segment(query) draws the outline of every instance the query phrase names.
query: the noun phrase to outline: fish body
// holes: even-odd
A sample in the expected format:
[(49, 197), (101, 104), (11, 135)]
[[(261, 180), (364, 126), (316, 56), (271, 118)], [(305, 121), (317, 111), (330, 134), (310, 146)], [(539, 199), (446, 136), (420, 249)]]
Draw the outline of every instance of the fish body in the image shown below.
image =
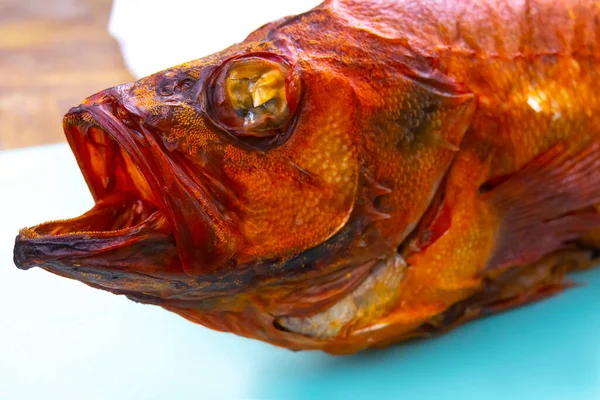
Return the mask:
[(64, 130), (97, 205), (89, 212), (72, 220), (51, 222), (22, 230), (15, 243), (15, 264), (24, 269), (38, 265), (49, 271), (145, 303), (159, 305), (197, 323), (293, 349), (320, 349), (337, 355), (443, 332), (468, 320), (542, 298), (569, 286), (564, 277), (569, 270), (591, 267), (600, 247), (600, 85), (596, 70), (600, 61), (600, 9), (594, 1), (390, 1), (329, 0), (307, 13), (272, 22), (252, 33), (246, 40), (223, 51), (93, 95), (65, 116)]

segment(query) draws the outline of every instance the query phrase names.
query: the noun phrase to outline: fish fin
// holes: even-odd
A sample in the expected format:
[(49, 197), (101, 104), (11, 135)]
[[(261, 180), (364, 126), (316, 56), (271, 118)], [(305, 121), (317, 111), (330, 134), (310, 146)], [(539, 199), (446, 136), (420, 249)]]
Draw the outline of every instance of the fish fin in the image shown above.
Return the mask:
[(576, 287), (580, 285), (572, 281), (564, 281), (562, 282), (552, 283), (545, 286), (538, 287), (528, 291), (526, 291), (514, 297), (503, 300), (493, 304), (488, 305), (484, 310), (484, 314), (486, 315), (503, 312), (514, 308), (532, 303), (555, 296), (567, 289)]
[(496, 302), (478, 304), (473, 299), (469, 299), (463, 302), (458, 303), (443, 313), (433, 318), (429, 321), (421, 326), (416, 330), (406, 335), (406, 339), (430, 337), (447, 333), (470, 321), (480, 318), (508, 311), (512, 309), (555, 296), (567, 289), (578, 286), (577, 284), (569, 281), (550, 283), (529, 289), (512, 297), (501, 299)]
[(498, 235), (496, 249), (490, 258), (486, 267), (487, 271), (512, 267), (531, 263), (554, 251), (566, 248), (575, 240), (595, 228), (600, 227), (600, 214), (592, 207), (600, 201), (600, 143), (595, 143), (575, 154), (569, 153), (566, 144), (559, 143), (527, 164), (517, 172), (507, 177), (495, 178), (481, 186), (482, 196), (494, 204), (503, 215)]

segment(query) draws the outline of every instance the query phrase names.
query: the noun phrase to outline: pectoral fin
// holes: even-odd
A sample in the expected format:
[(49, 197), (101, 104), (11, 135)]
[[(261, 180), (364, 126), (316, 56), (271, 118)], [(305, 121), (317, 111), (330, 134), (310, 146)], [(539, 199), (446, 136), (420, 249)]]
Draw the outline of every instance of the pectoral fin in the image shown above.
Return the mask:
[(488, 262), (487, 271), (527, 264), (537, 261), (547, 254), (567, 247), (575, 240), (596, 228), (600, 227), (600, 215), (594, 207), (600, 200), (600, 143), (595, 143), (576, 153), (569, 152), (567, 145), (561, 142), (527, 164), (519, 171), (509, 176), (495, 179), (481, 188), (487, 192), (483, 195), (496, 206), (503, 217), (497, 238), (496, 250)]

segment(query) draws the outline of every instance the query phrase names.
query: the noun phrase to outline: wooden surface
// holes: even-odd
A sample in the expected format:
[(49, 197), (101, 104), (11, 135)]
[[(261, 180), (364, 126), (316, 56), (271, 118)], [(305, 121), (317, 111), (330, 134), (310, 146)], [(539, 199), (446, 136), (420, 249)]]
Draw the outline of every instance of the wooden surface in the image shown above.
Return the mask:
[(102, 89), (132, 80), (132, 76), (126, 71), (116, 43), (107, 33), (107, 26), (111, 4), (111, 0), (0, 0), (0, 81), (0, 150), (4, 149), (52, 143), (63, 141), (62, 116), (72, 106), (78, 105), (82, 99)]

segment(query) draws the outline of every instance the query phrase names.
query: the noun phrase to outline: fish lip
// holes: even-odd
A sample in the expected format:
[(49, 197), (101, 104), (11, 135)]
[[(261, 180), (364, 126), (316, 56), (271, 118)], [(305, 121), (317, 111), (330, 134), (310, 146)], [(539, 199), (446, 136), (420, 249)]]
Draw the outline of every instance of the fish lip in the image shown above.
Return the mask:
[[(93, 257), (103, 252), (136, 244), (136, 236), (149, 235), (160, 236), (165, 243), (174, 241), (171, 225), (166, 217), (163, 205), (154, 194), (158, 184), (144, 164), (137, 149), (142, 138), (137, 135), (118, 118), (122, 118), (133, 124), (136, 117), (121, 105), (114, 91), (108, 90), (86, 99), (82, 105), (72, 108), (63, 119), (65, 135), (95, 202), (94, 208), (81, 216), (61, 221), (51, 221), (21, 230), (15, 241), (14, 260), (17, 267), (22, 269), (59, 263), (72, 266), (86, 263), (85, 256)], [(126, 222), (119, 222), (123, 208)], [(92, 150), (97, 151), (102, 147), (101, 152), (92, 154)], [(103, 144), (95, 142), (99, 138)]]
[[(132, 85), (124, 85), (103, 91), (84, 100), (82, 104), (69, 110), (62, 121), (67, 140), (95, 202), (96, 206), (113, 193), (124, 189), (137, 191), (138, 198), (152, 205), (162, 216), (161, 233), (170, 235), (168, 239), (176, 250), (179, 270), (193, 277), (204, 271), (193, 270), (189, 262), (199, 260), (198, 264), (205, 261), (200, 253), (206, 252), (210, 256), (211, 242), (216, 236), (206, 211), (194, 199), (188, 184), (193, 181), (181, 170), (162, 143), (159, 133), (145, 123), (146, 117), (130, 98), (129, 90)], [(46, 255), (31, 247), (37, 245), (41, 248), (52, 248), (50, 236), (46, 235), (47, 243), (42, 242), (35, 231), (53, 222), (22, 230), (17, 238), (14, 251), (14, 261), (19, 268), (26, 269), (37, 264), (41, 266), (54, 262), (55, 250)], [(121, 168), (121, 175), (126, 176), (126, 182), (117, 180), (115, 161), (105, 154), (114, 154), (107, 150), (101, 157), (91, 151), (107, 144), (117, 154), (121, 155), (121, 164), (127, 164), (127, 168)], [(189, 227), (186, 216), (192, 210), (198, 213), (193, 230)], [(217, 266), (223, 264), (216, 257), (211, 260)], [(62, 245), (66, 250), (69, 245), (65, 237)], [(152, 272), (158, 271), (162, 265), (157, 261), (156, 269)], [(69, 234), (73, 240), (78, 240), (75, 234)], [(104, 264), (103, 268), (111, 269), (111, 265)], [(86, 264), (91, 260), (81, 260), (81, 264)], [(196, 247), (189, 244), (195, 240)], [(93, 236), (98, 232), (88, 232)], [(113, 248), (109, 242), (105, 246)], [(61, 261), (65, 259), (63, 251)], [(138, 178), (131, 177), (130, 172)], [(129, 161), (124, 161), (125, 155)]]
[[(160, 185), (156, 181), (150, 171), (146, 168), (143, 158), (139, 150), (139, 146), (144, 144), (143, 136), (140, 132), (142, 128), (141, 123), (137, 122), (142, 116), (134, 114), (120, 102), (114, 90), (109, 90), (99, 95), (93, 96), (82, 104), (69, 110), (63, 119), (63, 128), (68, 142), (95, 201), (106, 195), (106, 191), (92, 174), (92, 168), (90, 168), (89, 161), (82, 152), (81, 144), (77, 140), (89, 135), (92, 127), (100, 130), (126, 152), (135, 166), (141, 173), (144, 179), (151, 189), (160, 189)], [(161, 205), (156, 197), (152, 196), (152, 203), (160, 208)], [(134, 124), (138, 131), (125, 125), (122, 120)], [(118, 112), (119, 118), (115, 117)]]
[[(115, 140), (129, 155), (144, 177), (149, 186), (149, 200), (161, 210), (170, 223), (183, 268), (191, 276), (231, 267), (230, 261), (235, 250), (236, 239), (230, 234), (233, 229), (231, 222), (222, 212), (215, 197), (211, 194), (205, 183), (198, 183), (181, 165), (185, 160), (166, 148), (159, 128), (146, 122), (151, 117), (135, 106), (136, 102), (131, 98), (130, 85), (123, 85), (102, 92), (89, 98), (65, 116), (65, 132), (73, 125), (72, 117), (90, 115), (89, 118)], [(93, 193), (102, 192), (100, 184), (87, 175), (86, 180)], [(85, 159), (78, 154), (76, 146), (68, 139), (83, 172), (86, 175)]]

